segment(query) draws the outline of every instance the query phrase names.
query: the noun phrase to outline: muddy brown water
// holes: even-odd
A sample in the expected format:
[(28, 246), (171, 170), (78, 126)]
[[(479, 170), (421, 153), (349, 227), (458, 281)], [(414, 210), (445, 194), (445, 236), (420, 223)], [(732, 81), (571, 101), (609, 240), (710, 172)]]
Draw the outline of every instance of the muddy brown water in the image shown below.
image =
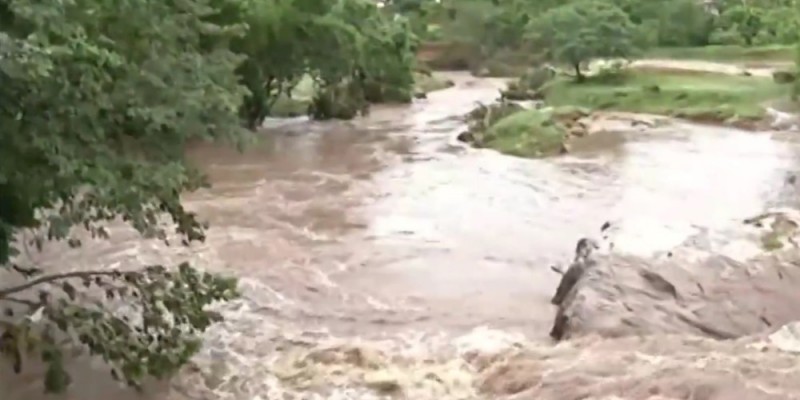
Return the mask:
[[(135, 267), (143, 262), (193, 260), (196, 264), (241, 277), (245, 299), (227, 307), (228, 321), (209, 332), (209, 345), (196, 369), (221, 369), (220, 375), (235, 375), (235, 382), (193, 377), (191, 369), (170, 391), (156, 384), (148, 398), (186, 398), (265, 399), (276, 378), (265, 366), (283, 348), (276, 332), (311, 342), (334, 336), (353, 342), (403, 337), (418, 345), (437, 335), (459, 335), (483, 326), (535, 340), (545, 339), (554, 314), (548, 301), (559, 279), (548, 267), (571, 257), (577, 238), (597, 234), (605, 220), (613, 223), (616, 250), (646, 256), (667, 250), (692, 238), (702, 238), (697, 246), (713, 252), (740, 246), (735, 233), (742, 220), (773, 205), (795, 205), (795, 189), (785, 183), (787, 174), (799, 169), (800, 149), (790, 134), (758, 133), (676, 122), (657, 128), (601, 133), (575, 144), (570, 156), (543, 160), (527, 160), (464, 147), (452, 139), (464, 127), (459, 118), (477, 103), (494, 100), (502, 81), (474, 78), (462, 73), (450, 73), (457, 85), (411, 105), (378, 107), (365, 119), (349, 122), (270, 121), (260, 134), (261, 142), (244, 153), (210, 145), (195, 146), (189, 154), (210, 176), (214, 188), (187, 196), (186, 204), (212, 223), (207, 243), (190, 248), (168, 248), (141, 239), (123, 227), (112, 230), (113, 239), (74, 252), (58, 248), (32, 258), (50, 268), (74, 268), (95, 265)], [(116, 388), (102, 371), (97, 373), (80, 363), (69, 398), (85, 400), (138, 397)], [(0, 382), (4, 399), (39, 399), (38, 377), (34, 373)]]

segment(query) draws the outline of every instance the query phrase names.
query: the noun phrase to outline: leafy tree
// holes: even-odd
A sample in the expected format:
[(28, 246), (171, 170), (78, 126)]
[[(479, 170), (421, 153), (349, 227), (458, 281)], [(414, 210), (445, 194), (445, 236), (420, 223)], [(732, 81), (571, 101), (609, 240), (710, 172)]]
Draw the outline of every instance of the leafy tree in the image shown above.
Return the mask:
[(250, 28), (246, 34), (233, 42), (234, 51), (246, 55), (247, 59), (238, 70), (242, 82), (250, 91), (241, 113), (250, 128), (257, 128), (270, 113), (275, 101), (281, 96), (291, 97), (293, 89), (305, 75), (314, 79), (317, 93), (309, 113), (316, 118), (351, 118), (368, 105), (365, 92), (364, 85), (368, 82), (381, 88), (387, 88), (409, 101), (413, 85), (414, 39), (407, 18), (398, 18), (381, 11), (374, 2), (365, 0), (238, 0), (238, 6), (220, 13), (219, 18), (224, 21), (244, 20)]
[(716, 21), (717, 37), (727, 37), (734, 33), (740, 37), (730, 41), (741, 42), (746, 45), (783, 44), (793, 44), (798, 38), (798, 26), (797, 11), (799, 4), (794, 0), (719, 0), (715, 6), (719, 16)]
[(608, 2), (583, 0), (551, 9), (543, 14), (529, 25), (530, 36), (536, 45), (543, 49), (550, 60), (567, 64), (574, 69), (577, 81), (584, 81), (580, 66), (596, 58), (629, 58), (635, 50), (633, 34), (634, 28), (627, 14), (618, 7)]
[[(185, 143), (194, 140), (221, 140), (242, 145), (249, 136), (241, 127), (238, 111), (246, 91), (234, 73), (242, 59), (227, 48), (242, 26), (211, 23), (214, 12), (208, 0), (163, 1), (159, 0), (30, 2), (25, 0), (0, 0), (0, 184), (0, 266), (17, 273), (23, 282), (4, 281), (0, 287), (0, 300), (5, 316), (0, 323), (0, 347), (17, 372), (25, 367), (25, 360), (37, 353), (47, 365), (46, 390), (62, 392), (71, 381), (63, 366), (67, 348), (76, 346), (104, 359), (111, 367), (111, 375), (137, 388), (146, 376), (165, 377), (177, 370), (199, 347), (200, 333), (219, 317), (204, 308), (209, 304), (236, 297), (235, 281), (195, 270), (186, 263), (175, 269), (155, 265), (133, 270), (101, 270), (46, 274), (34, 266), (19, 265), (14, 257), (22, 245), (31, 244), (41, 247), (46, 240), (67, 240), (72, 247), (82, 245), (73, 227), (79, 226), (100, 237), (106, 237), (104, 222), (121, 218), (145, 235), (167, 241), (169, 236), (158, 218), (163, 215), (170, 217), (183, 243), (204, 239), (204, 225), (180, 204), (180, 194), (206, 184), (201, 174), (184, 160)], [(22, 229), (37, 233), (28, 244), (17, 240)]]

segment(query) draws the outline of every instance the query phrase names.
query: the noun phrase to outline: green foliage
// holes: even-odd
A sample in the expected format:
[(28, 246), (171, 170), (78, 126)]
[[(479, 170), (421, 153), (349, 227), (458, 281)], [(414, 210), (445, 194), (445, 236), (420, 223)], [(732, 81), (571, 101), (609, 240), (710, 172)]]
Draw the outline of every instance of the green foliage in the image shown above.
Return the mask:
[(632, 22), (636, 27), (639, 44), (649, 46), (694, 46), (707, 44), (710, 33), (713, 28), (713, 15), (708, 13), (701, 1), (691, 0), (649, 1), (644, 0), (614, 0), (612, 1), (628, 14)]
[(749, 45), (788, 44), (796, 42), (800, 36), (800, 19), (798, 19), (798, 6), (794, 0), (726, 0), (718, 2), (717, 9), (719, 16), (716, 22), (716, 31), (714, 37), (716, 44), (742, 44)]
[[(365, 101), (377, 102), (387, 100), (410, 101), (413, 88), (413, 72), (416, 41), (406, 18), (394, 18), (381, 11), (373, 2), (365, 0), (240, 0), (239, 6), (223, 17), (227, 20), (243, 20), (250, 28), (246, 35), (233, 42), (233, 50), (248, 56), (238, 71), (242, 81), (250, 91), (241, 113), (250, 128), (257, 128), (267, 116), (272, 115), (274, 104), (282, 98), (291, 99), (296, 85), (305, 77), (311, 77), (318, 93), (310, 115), (321, 118), (355, 116), (360, 109), (343, 110), (345, 103), (332, 107), (319, 107), (322, 101), (329, 101), (334, 93), (347, 104), (359, 105)], [(359, 85), (359, 90), (342, 91), (333, 87)], [(353, 99), (340, 97), (345, 94), (361, 96)], [(324, 114), (335, 109), (343, 112)]]
[[(791, 92), (791, 99), (796, 102), (800, 96), (800, 80), (795, 79)], [(800, 42), (799, 40), (795, 48), (795, 75), (800, 74)]]
[[(22, 228), (32, 228), (37, 234), (31, 242), (39, 248), (48, 240), (66, 240), (73, 248), (82, 245), (72, 234), (74, 225), (86, 228), (95, 236), (107, 237), (103, 223), (120, 217), (146, 236), (166, 240), (167, 233), (157, 220), (166, 213), (185, 243), (204, 239), (204, 225), (180, 204), (180, 194), (206, 184), (201, 174), (184, 160), (185, 145), (191, 140), (220, 140), (243, 145), (250, 136), (241, 126), (238, 111), (247, 92), (239, 83), (236, 71), (243, 59), (228, 48), (244, 27), (234, 23), (214, 22), (216, 7), (225, 7), (224, 1), (192, 0), (181, 1), (135, 0), (120, 2), (77, 0), (54, 2), (0, 0), (0, 144), (0, 265), (7, 267), (20, 243), (13, 241)], [(4, 275), (17, 271), (24, 283), (2, 282), (0, 304), (22, 306), (4, 309), (0, 347), (18, 372), (26, 358), (37, 354), (47, 365), (46, 390), (59, 392), (71, 382), (62, 365), (73, 345), (105, 359), (121, 381), (137, 387), (145, 376), (163, 377), (177, 370), (199, 347), (199, 334), (217, 317), (204, 309), (213, 302), (235, 297), (235, 281), (197, 272), (184, 263), (174, 272), (156, 266), (133, 271), (97, 271), (46, 275), (33, 268), (13, 265)]]
[[(800, 33), (800, 7), (795, 0), (719, 0), (712, 2), (692, 0), (591, 0), (541, 1), (507, 0), (503, 1), (481, 0), (451, 1), (431, 2), (425, 17), (428, 26), (435, 26), (439, 42), (459, 43), (459, 48), (470, 48), (457, 60), (468, 60), (457, 65), (461, 68), (468, 68), (474, 71), (483, 71), (487, 69), (509, 71), (523, 69), (539, 62), (539, 44), (526, 38), (527, 27), (546, 20), (543, 15), (555, 15), (555, 8), (590, 11), (603, 5), (613, 4), (629, 16), (630, 23), (625, 29), (630, 30), (633, 42), (638, 48), (657, 47), (693, 47), (713, 45), (736, 45), (753, 46), (792, 45), (798, 41)], [(498, 54), (513, 53), (527, 56), (514, 60), (498, 60)], [(562, 26), (561, 33), (580, 36), (576, 29)], [(442, 64), (452, 69), (456, 64), (437, 60), (430, 65)], [(452, 55), (443, 55), (444, 59), (453, 59)], [(487, 71), (491, 76), (498, 73)], [(570, 21), (577, 22), (577, 17)]]
[(546, 51), (548, 59), (570, 65), (575, 70), (577, 80), (583, 79), (580, 67), (595, 58), (629, 58), (635, 51), (633, 34), (634, 28), (627, 14), (621, 9), (613, 4), (601, 1), (584, 0), (551, 9), (532, 22), (528, 28), (532, 39), (536, 45)]
[[(0, 352), (8, 358), (17, 373), (25, 367), (25, 360), (35, 357), (47, 364), (45, 387), (47, 392), (58, 393), (64, 391), (71, 381), (69, 374), (63, 367), (68, 356), (62, 342), (74, 340), (85, 348), (91, 355), (100, 357), (109, 364), (111, 377), (135, 388), (140, 388), (145, 377), (167, 378), (188, 361), (201, 348), (200, 334), (213, 323), (221, 319), (220, 315), (204, 309), (213, 302), (231, 300), (237, 296), (236, 281), (197, 271), (184, 262), (174, 273), (161, 266), (149, 266), (140, 271), (87, 271), (40, 276), (41, 271), (13, 268), (31, 280), (25, 284), (0, 290), (0, 299), (7, 303), (12, 302), (21, 306), (14, 308), (6, 306), (0, 326), (4, 328), (0, 341)], [(35, 301), (12, 296), (33, 287), (41, 289)], [(32, 317), (13, 320), (18, 315)]]

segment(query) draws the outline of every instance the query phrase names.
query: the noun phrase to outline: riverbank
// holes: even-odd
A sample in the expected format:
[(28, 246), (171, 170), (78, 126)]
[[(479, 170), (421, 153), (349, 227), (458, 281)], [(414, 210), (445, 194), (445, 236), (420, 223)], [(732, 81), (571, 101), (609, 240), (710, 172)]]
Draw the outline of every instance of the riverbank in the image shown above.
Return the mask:
[[(598, 130), (590, 127), (595, 121), (588, 115), (609, 112), (631, 113), (625, 117), (631, 126), (644, 125), (634, 114), (643, 114), (677, 118), (699, 123), (728, 126), (746, 130), (787, 129), (796, 124), (795, 118), (788, 115), (777, 115), (773, 108), (788, 109), (793, 73), (788, 71), (779, 76), (776, 69), (749, 70), (727, 64), (707, 62), (672, 60), (640, 60), (621, 67), (606, 63), (594, 63), (582, 81), (578, 81), (575, 77), (549, 70), (530, 71), (508, 85), (501, 97), (507, 100), (539, 100), (541, 110), (526, 111), (518, 115), (504, 115), (508, 120), (495, 118), (471, 124), (468, 131), (458, 137), (477, 147), (491, 148), (506, 154), (527, 157), (538, 157), (567, 152), (569, 140)], [(555, 138), (561, 139), (560, 151), (555, 151)], [(494, 108), (503, 108), (502, 101)], [(576, 115), (575, 110), (584, 110)]]
[(732, 45), (724, 46), (719, 46), (685, 47), (665, 47), (649, 49), (645, 53), (644, 58), (661, 58), (677, 60), (695, 60), (754, 65), (793, 63), (796, 52), (795, 46), (778, 45), (766, 46), (740, 46)]
[(543, 98), (546, 104), (553, 106), (577, 106), (597, 110), (608, 110), (661, 115), (685, 119), (696, 122), (724, 124), (746, 129), (757, 129), (768, 126), (766, 102), (789, 96), (789, 86), (776, 83), (770, 78), (688, 71), (644, 70), (629, 70), (612, 77), (593, 77), (579, 83), (572, 78), (558, 77), (542, 88)]

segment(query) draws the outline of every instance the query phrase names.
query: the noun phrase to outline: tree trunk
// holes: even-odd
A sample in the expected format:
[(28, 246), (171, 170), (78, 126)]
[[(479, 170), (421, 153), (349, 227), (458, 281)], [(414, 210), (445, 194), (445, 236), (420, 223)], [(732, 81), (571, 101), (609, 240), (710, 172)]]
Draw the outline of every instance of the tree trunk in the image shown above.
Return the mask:
[(574, 66), (576, 81), (579, 82), (579, 83), (584, 81), (586, 79), (585, 78), (582, 74), (580, 67), (580, 63), (575, 63)]

